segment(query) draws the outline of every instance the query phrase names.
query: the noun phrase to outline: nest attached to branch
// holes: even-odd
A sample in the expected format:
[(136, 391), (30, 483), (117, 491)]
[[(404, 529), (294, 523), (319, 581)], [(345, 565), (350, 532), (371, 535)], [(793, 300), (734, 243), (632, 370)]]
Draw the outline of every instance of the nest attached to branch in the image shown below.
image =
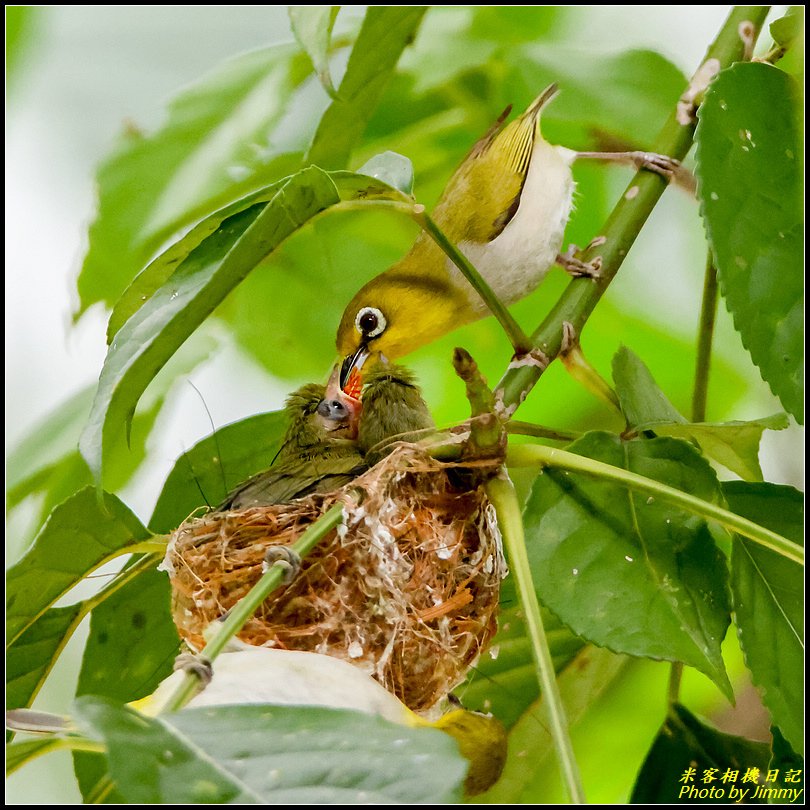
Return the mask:
[(481, 486), (460, 486), (458, 471), (438, 462), (414, 445), (401, 444), (387, 457), (343, 489), (324, 495), (313, 495), (288, 504), (217, 513), (188, 520), (172, 534), (164, 566), (171, 575), (174, 620), (182, 637), (198, 650), (203, 644), (203, 630), (244, 596), (262, 575), (264, 556), (270, 545), (292, 545), (306, 528), (338, 501), (344, 504), (345, 522), (322, 540), (304, 561), (296, 579), (267, 598), (238, 636), (248, 644), (329, 654), (361, 667), (414, 711), (425, 711), (449, 693), (463, 678), (495, 634), (500, 585), (506, 571), (495, 513)]

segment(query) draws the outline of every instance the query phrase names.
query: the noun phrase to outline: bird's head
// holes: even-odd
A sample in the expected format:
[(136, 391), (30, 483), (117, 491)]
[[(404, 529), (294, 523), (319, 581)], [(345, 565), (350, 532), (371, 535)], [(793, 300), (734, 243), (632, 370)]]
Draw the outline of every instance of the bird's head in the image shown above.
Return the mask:
[(289, 423), (284, 443), (296, 446), (300, 448), (319, 444), (330, 439), (353, 439), (356, 435), (359, 416), (359, 408), (354, 408), (351, 403), (344, 401), (345, 397), (341, 398), (332, 394), (328, 387), (321, 384), (311, 383), (303, 386), (291, 394), (286, 401), (285, 408)]
[(415, 262), (436, 261), (443, 262), (443, 253), (436, 257), (430, 246), (418, 241), (410, 253), (400, 262), (385, 273), (371, 280), (354, 297), (344, 311), (337, 333), (337, 348), (341, 358), (340, 387), (351, 396), (359, 398), (363, 380), (363, 367), (371, 368), (376, 360), (393, 361), (432, 341), (455, 327), (467, 302), (459, 291), (451, 286), (445, 275), (411, 271)]

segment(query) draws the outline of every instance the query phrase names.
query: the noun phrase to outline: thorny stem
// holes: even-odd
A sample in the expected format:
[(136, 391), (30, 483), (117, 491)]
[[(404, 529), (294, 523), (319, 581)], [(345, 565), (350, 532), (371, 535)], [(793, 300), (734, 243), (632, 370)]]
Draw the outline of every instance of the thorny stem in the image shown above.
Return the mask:
[(734, 513), (728, 511), (717, 505), (660, 482), (618, 467), (564, 450), (543, 445), (521, 445), (508, 450), (507, 462), (511, 466), (548, 466), (577, 472), (612, 481), (632, 489), (674, 504), (687, 511), (717, 522), (730, 530), (748, 538), (788, 559), (804, 565), (804, 549), (786, 538)]
[[(540, 348), (551, 360), (559, 354), (563, 340), (563, 325), (567, 320), (579, 336), (592, 311), (614, 277), (646, 220), (666, 188), (666, 181), (659, 175), (643, 170), (637, 173), (611, 214), (602, 232), (606, 240), (588, 248), (580, 258), (588, 263), (600, 256), (602, 264), (599, 277), (574, 279), (568, 286), (555, 306), (531, 336), (533, 346)], [(708, 49), (703, 66), (710, 60), (720, 70), (741, 59), (751, 43), (740, 36), (740, 25), (748, 21), (753, 28), (752, 36), (754, 41), (769, 10), (767, 6), (734, 7), (713, 44)], [(682, 161), (692, 147), (694, 122), (680, 123), (678, 110), (674, 110), (650, 150)], [(506, 406), (519, 405), (544, 371), (541, 367), (528, 365), (509, 369), (499, 384)], [(699, 88), (691, 88), (698, 99), (703, 95)]]
[[(274, 563), (251, 589), (231, 610), (215, 635), (205, 646), (199, 655), (211, 662), (221, 653), (231, 639), (253, 615), (264, 600), (282, 583), (283, 569)], [(302, 559), (309, 554), (321, 539), (343, 521), (343, 504), (336, 504), (307, 529), (291, 547)], [(166, 702), (163, 711), (175, 711), (183, 707), (193, 696), (199, 684), (199, 677), (194, 672), (187, 672), (175, 691)]]
[(581, 804), (586, 803), (584, 792), (568, 729), (568, 723), (556, 678), (555, 670), (540, 612), (540, 608), (533, 582), (526, 547), (521, 508), (513, 485), (504, 469), (500, 475), (489, 479), (485, 485), (486, 492), (496, 510), (498, 524), (503, 538), (511, 572), (515, 579), (520, 602), (523, 609), (539, 682), (555, 748), (563, 779), (572, 803)]

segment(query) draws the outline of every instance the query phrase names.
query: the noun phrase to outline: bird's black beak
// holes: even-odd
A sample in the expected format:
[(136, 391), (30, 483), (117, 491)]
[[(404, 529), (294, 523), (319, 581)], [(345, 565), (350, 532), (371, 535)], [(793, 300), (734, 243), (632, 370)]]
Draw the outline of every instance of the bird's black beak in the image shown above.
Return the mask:
[[(355, 353), (346, 357), (342, 362), (339, 381), (340, 388), (350, 395), (355, 395), (355, 391), (346, 389), (353, 377), (357, 377), (363, 365), (370, 355), (367, 347), (367, 343), (364, 339)], [(357, 375), (352, 375), (353, 370), (357, 370)]]

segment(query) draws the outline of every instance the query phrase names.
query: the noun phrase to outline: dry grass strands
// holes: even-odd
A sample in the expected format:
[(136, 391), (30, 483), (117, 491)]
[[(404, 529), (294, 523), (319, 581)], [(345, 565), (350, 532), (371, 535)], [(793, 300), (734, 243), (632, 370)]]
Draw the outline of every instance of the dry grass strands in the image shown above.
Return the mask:
[(181, 636), (198, 649), (203, 645), (202, 631), (244, 596), (262, 574), (264, 554), (271, 544), (291, 545), (304, 529), (338, 501), (343, 502), (347, 520), (316, 547), (293, 582), (268, 598), (238, 636), (249, 644), (316, 652), (341, 658), (363, 668), (414, 711), (427, 710), (459, 683), (495, 633), (500, 584), (505, 568), (495, 514), (481, 487), (467, 490), (454, 484), (452, 471), (413, 445), (401, 444), (388, 457), (343, 489), (326, 495), (314, 495), (286, 505), (254, 508), (240, 512), (214, 513), (184, 522), (172, 535), (164, 566), (172, 577), (174, 618)]

